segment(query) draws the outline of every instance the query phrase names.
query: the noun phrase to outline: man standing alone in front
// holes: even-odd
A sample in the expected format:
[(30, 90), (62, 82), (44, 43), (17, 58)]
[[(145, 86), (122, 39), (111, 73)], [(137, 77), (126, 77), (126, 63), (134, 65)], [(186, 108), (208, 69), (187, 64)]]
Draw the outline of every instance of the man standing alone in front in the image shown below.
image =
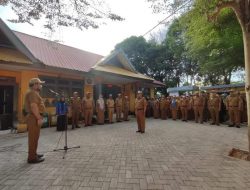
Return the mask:
[(135, 112), (137, 120), (138, 130), (136, 132), (146, 133), (145, 132), (145, 115), (147, 104), (146, 98), (142, 97), (142, 91), (138, 91), (137, 97), (135, 101)]
[(43, 81), (42, 81), (38, 78), (32, 78), (29, 82), (29, 91), (26, 93), (25, 98), (25, 108), (28, 113), (27, 118), (28, 138), (28, 163), (36, 163), (43, 162), (44, 160), (43, 155), (37, 153), (38, 142), (40, 134), (40, 129), (42, 125), (43, 121), (43, 119), (42, 115), (45, 110), (45, 107), (42, 99), (39, 93), (42, 89), (42, 85), (41, 84), (45, 82)]

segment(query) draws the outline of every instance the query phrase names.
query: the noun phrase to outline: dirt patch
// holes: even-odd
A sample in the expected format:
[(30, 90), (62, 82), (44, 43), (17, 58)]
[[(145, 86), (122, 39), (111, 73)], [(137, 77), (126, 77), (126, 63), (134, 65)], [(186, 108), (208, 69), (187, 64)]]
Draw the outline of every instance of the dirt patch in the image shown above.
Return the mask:
[(249, 152), (247, 151), (242, 150), (233, 148), (229, 153), (229, 156), (240, 159), (248, 161), (250, 161), (250, 159)]

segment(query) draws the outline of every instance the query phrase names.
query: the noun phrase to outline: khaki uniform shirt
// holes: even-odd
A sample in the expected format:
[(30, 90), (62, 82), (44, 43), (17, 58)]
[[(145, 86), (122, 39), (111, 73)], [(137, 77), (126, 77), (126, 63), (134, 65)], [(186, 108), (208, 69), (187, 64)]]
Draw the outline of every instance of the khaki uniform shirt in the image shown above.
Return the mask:
[(38, 92), (37, 92), (33, 90), (29, 90), (26, 95), (25, 98), (25, 108), (28, 113), (32, 113), (31, 109), (31, 105), (32, 103), (36, 103), (38, 107), (39, 111), (39, 113), (41, 113), (45, 112), (45, 106), (43, 101), (41, 97)]
[(135, 108), (136, 112), (138, 110), (144, 110), (145, 111), (147, 104), (147, 102), (145, 98), (143, 97), (139, 99), (137, 98), (136, 97), (135, 104)]
[(114, 100), (112, 99), (108, 99), (107, 102), (107, 107), (110, 108), (114, 108)]

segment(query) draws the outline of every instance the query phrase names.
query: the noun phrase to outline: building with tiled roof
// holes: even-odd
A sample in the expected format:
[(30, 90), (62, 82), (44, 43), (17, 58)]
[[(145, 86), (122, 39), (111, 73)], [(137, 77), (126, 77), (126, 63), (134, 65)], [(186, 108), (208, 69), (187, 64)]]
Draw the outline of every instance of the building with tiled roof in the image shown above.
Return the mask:
[[(113, 93), (115, 98), (118, 92), (129, 96), (130, 102), (130, 111), (134, 112), (134, 104), (135, 94), (138, 89), (144, 89), (147, 94), (153, 96), (153, 88), (164, 85), (160, 82), (155, 80), (136, 71), (126, 56), (123, 51), (116, 51), (105, 57), (97, 54), (85, 51), (72, 47), (33, 36), (15, 31), (10, 30), (6, 24), (0, 18), (0, 97), (0, 124), (4, 121), (12, 120), (11, 118), (18, 116), (19, 120), (22, 118), (23, 108), (23, 102), (24, 96), (28, 88), (28, 82), (31, 78), (38, 77), (47, 82), (43, 86), (42, 94), (47, 106), (47, 112), (53, 115), (53, 100), (56, 98), (54, 92), (70, 97), (76, 90), (82, 98), (87, 91), (92, 93), (95, 99), (101, 92), (106, 98), (109, 93)], [(0, 129), (5, 128), (0, 125)]]

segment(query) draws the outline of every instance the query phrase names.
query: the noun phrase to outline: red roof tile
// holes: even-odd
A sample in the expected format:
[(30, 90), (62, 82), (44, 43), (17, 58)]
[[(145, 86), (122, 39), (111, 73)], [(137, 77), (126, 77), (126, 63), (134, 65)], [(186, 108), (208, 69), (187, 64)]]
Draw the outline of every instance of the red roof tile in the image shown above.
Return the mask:
[(16, 35), (30, 51), (33, 55), (45, 65), (54, 67), (63, 68), (80, 71), (87, 72), (91, 69), (91, 67), (95, 65), (95, 63), (99, 61), (103, 56), (85, 51), (72, 47), (64, 45), (51, 41), (22, 33), (14, 31)]

